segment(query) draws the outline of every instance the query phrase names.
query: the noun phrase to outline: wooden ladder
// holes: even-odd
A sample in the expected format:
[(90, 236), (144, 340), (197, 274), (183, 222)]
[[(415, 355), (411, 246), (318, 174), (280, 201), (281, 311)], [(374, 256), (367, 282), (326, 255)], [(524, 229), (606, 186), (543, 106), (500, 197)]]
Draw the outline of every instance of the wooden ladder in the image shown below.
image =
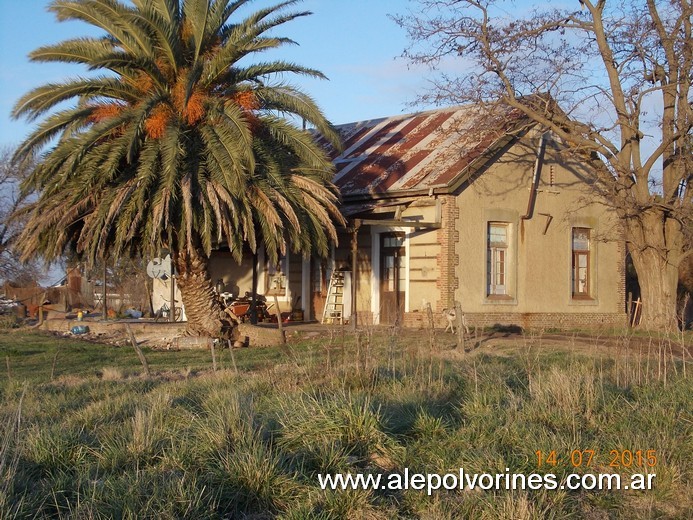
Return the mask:
[(334, 270), (331, 275), (328, 290), (325, 306), (323, 311), (322, 324), (331, 323), (336, 323), (343, 324), (344, 302), (344, 293), (345, 279), (343, 271)]

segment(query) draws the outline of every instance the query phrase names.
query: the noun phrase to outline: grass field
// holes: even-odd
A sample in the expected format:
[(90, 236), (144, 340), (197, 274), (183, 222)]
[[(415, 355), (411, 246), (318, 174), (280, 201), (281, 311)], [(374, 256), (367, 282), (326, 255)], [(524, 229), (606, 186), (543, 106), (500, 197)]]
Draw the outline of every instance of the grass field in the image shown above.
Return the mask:
[[(600, 345), (599, 337), (579, 345), (530, 333), (512, 341), (485, 342), (466, 355), (439, 338), (432, 345), (425, 334), (371, 329), (357, 336), (333, 334), (280, 349), (246, 349), (216, 352), (217, 371), (213, 371), (210, 351), (144, 351), (153, 375), (145, 379), (135, 351), (23, 331), (0, 334), (0, 518), (283, 518), (287, 519), (452, 518), (512, 519), (549, 518), (693, 518), (691, 475), (693, 446), (692, 380), (675, 349), (659, 343), (636, 349)], [(323, 491), (318, 484), (318, 474), (342, 472), (391, 475), (410, 473), (457, 473), (463, 467), (466, 473), (555, 473), (559, 481), (570, 473), (657, 473), (653, 490), (436, 490), (429, 496), (424, 490)], [(588, 467), (587, 454), (595, 451)]]

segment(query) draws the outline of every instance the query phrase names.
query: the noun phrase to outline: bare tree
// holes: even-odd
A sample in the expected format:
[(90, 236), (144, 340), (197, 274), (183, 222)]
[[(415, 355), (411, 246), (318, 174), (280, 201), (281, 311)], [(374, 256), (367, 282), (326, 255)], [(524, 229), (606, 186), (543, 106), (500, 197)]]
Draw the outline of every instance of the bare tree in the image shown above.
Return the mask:
[[(675, 322), (677, 276), (679, 264), (689, 252), (686, 243), (693, 225), (691, 218), (692, 197), (691, 134), (692, 114), (690, 89), (693, 57), (691, 0), (574, 0), (575, 10), (545, 8), (522, 12), (522, 5), (496, 0), (417, 0), (417, 9), (393, 19), (408, 31), (411, 44), (403, 56), (415, 63), (427, 63), (437, 72), (420, 100), (442, 104), (473, 102), (487, 105), (491, 114), (494, 104), (513, 107), (554, 133), (571, 152), (600, 158), (604, 168), (596, 168), (592, 185), (619, 216), (625, 238), (636, 269), (644, 301), (643, 324), (649, 327), (667, 327)], [(467, 70), (458, 74), (444, 71), (458, 69), (461, 63)]]
[(20, 194), (20, 184), (30, 171), (31, 165), (24, 164), (20, 165), (19, 161), (13, 160), (13, 150), (6, 148), (0, 150), (0, 283), (11, 282), (23, 285), (33, 281), (37, 281), (41, 278), (40, 261), (20, 262), (19, 255), (12, 247), (12, 242), (22, 225), (21, 218), (16, 220), (11, 218), (22, 206), (25, 200)]

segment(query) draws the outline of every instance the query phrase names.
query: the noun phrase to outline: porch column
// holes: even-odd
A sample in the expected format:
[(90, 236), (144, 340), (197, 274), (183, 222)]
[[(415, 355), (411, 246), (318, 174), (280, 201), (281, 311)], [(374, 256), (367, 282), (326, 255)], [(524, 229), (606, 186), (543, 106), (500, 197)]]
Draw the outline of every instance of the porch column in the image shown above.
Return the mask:
[(304, 315), (304, 321), (310, 321), (312, 317), (311, 314), (311, 257), (303, 258), (302, 263), (302, 292), (301, 296), (302, 304), (302, 308)]
[(102, 320), (108, 320), (107, 307), (107, 267), (106, 258), (104, 255), (103, 260), (103, 276), (102, 299)]
[(358, 231), (361, 225), (361, 220), (355, 218), (352, 230), (351, 250), (352, 260), (352, 276), (351, 285), (352, 307), (352, 314), (350, 320), (352, 328), (356, 329), (357, 323), (357, 264), (358, 242)]

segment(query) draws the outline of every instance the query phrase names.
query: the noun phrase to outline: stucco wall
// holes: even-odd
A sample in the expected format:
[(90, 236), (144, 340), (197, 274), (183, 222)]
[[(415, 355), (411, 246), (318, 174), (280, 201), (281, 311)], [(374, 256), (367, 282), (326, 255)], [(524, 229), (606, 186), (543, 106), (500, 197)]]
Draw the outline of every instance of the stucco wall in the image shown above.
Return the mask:
[[(467, 313), (623, 313), (624, 303), (623, 250), (615, 219), (605, 206), (595, 202), (596, 198), (589, 186), (581, 180), (581, 164), (560, 153), (556, 143), (547, 146), (533, 214), (528, 220), (522, 218), (527, 212), (536, 154), (540, 136), (532, 134), (508, 150), (500, 159), (462, 191), (457, 198), (459, 217), (456, 223), (459, 237), (454, 250), (459, 260), (458, 272), (459, 286), (455, 294)], [(487, 294), (487, 242), (488, 222), (507, 222), (509, 226), (508, 299), (489, 298)], [(573, 299), (571, 288), (572, 256), (572, 227), (586, 227), (591, 229), (590, 258), (590, 299)]]
[[(425, 310), (428, 302), (435, 310), (439, 297), (438, 281), (441, 277), (441, 265), (440, 258), (441, 250), (439, 229), (408, 229), (405, 233), (407, 241), (407, 263), (409, 270), (409, 278), (408, 311)], [(422, 207), (411, 207), (402, 212), (403, 219), (421, 220), (425, 222), (434, 222), (436, 218), (436, 211), (435, 202), (432, 198), (428, 202), (433, 205)]]
[(233, 258), (230, 252), (216, 251), (212, 253), (209, 264), (209, 273), (214, 285), (220, 280), (222, 280), (226, 292), (232, 293), (236, 296), (245, 294), (252, 291), (252, 263), (253, 259), (252, 255), (246, 255), (240, 264)]

